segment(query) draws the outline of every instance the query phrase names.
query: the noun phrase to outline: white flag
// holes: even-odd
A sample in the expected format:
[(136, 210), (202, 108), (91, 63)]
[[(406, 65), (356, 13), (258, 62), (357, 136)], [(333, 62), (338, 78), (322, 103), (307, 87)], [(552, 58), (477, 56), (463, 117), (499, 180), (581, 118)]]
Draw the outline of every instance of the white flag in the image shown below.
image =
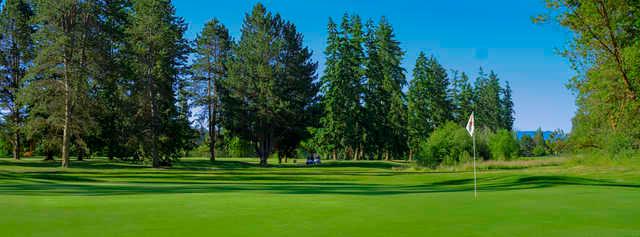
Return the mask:
[(473, 112), (470, 116), (469, 120), (466, 126), (466, 130), (469, 132), (470, 136), (473, 136), (474, 132), (475, 124), (474, 120), (474, 116)]

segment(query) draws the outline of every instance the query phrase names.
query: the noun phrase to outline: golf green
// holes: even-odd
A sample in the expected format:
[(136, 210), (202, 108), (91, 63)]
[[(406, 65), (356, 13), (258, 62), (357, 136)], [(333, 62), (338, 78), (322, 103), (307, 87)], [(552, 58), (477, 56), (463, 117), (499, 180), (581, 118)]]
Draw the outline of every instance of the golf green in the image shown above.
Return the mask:
[(205, 159), (190, 159), (184, 158), (171, 169), (153, 169), (134, 164), (97, 159), (72, 163), (73, 168), (62, 170), (54, 163), (31, 159), (20, 161), (0, 159), (0, 236), (335, 236), (636, 236), (640, 236), (640, 171), (633, 167), (612, 167), (608, 168), (572, 165), (560, 163), (527, 168), (481, 169), (478, 178), (478, 200), (473, 197), (473, 173), (468, 171), (419, 171), (403, 168), (404, 164), (389, 162), (326, 162), (318, 167), (307, 167), (297, 164), (260, 168), (242, 159), (224, 159), (212, 164)]

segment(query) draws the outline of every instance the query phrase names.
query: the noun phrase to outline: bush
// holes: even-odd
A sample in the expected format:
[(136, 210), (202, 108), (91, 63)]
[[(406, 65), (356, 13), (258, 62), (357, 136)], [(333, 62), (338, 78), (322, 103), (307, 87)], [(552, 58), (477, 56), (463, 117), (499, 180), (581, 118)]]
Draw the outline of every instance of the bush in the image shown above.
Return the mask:
[(518, 156), (519, 149), (519, 145), (514, 134), (504, 129), (501, 129), (496, 133), (490, 136), (488, 142), (491, 154), (492, 159), (497, 160), (509, 160)]
[(530, 135), (526, 134), (524, 134), (521, 138), (519, 142), (520, 146), (520, 155), (525, 157), (529, 157), (533, 156), (533, 150), (535, 146), (535, 143), (533, 139)]
[(421, 143), (420, 149), (416, 154), (416, 159), (420, 165), (432, 168), (435, 168), (441, 164), (452, 165), (469, 160), (472, 155), (472, 141), (466, 130), (457, 124), (452, 122), (448, 122), (443, 126), (435, 130), (427, 141)]
[(546, 155), (546, 151), (545, 147), (541, 145), (536, 145), (532, 151), (533, 156), (538, 157)]

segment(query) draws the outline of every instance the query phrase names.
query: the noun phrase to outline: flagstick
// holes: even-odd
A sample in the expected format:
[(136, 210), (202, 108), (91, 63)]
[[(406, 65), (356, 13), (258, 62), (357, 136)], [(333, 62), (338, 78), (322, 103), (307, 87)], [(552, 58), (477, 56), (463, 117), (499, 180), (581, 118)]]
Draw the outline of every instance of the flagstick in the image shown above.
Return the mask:
[(472, 135), (473, 139), (473, 146), (474, 160), (473, 165), (474, 163), (474, 195), (476, 200), (477, 198), (477, 184), (476, 167), (476, 148), (475, 135), (476, 134)]

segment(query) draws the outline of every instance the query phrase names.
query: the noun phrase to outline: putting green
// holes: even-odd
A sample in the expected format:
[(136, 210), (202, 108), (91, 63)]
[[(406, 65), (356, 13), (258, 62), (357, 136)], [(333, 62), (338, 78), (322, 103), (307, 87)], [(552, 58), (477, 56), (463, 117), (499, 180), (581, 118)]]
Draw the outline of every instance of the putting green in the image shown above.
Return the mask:
[(469, 172), (426, 172), (401, 169), (402, 164), (387, 162), (327, 162), (319, 167), (307, 168), (297, 165), (261, 168), (239, 159), (227, 159), (211, 164), (205, 159), (184, 159), (172, 169), (152, 169), (133, 164), (112, 162), (101, 159), (72, 163), (73, 168), (65, 170), (57, 168), (58, 164), (32, 159), (18, 162), (0, 158), (0, 236), (308, 236), (593, 236), (640, 236), (640, 172), (634, 167), (594, 167), (559, 164), (528, 168), (482, 170), (478, 177), (479, 199), (473, 199), (473, 174)]

